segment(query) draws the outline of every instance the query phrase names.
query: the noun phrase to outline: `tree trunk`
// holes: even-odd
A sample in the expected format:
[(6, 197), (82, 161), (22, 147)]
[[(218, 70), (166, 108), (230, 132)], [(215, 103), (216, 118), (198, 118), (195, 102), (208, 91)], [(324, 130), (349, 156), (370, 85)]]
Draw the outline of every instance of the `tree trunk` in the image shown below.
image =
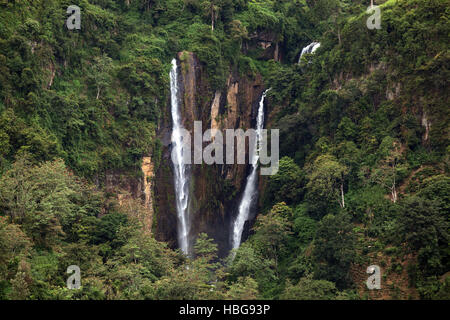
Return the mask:
[(99, 99), (100, 91), (100, 87), (98, 87), (97, 90), (97, 94), (96, 99), (98, 100)]
[(396, 203), (397, 199), (397, 193), (395, 185), (395, 183), (394, 183), (391, 189), (392, 201), (392, 202)]
[(345, 208), (345, 201), (343, 188), (343, 184), (342, 182), (340, 186), (341, 194), (341, 203), (340, 203), (342, 208)]
[(393, 170), (393, 177), (392, 194), (392, 200), (395, 204), (397, 200), (396, 183), (396, 168), (395, 161), (394, 159)]
[(278, 57), (279, 53), (279, 46), (277, 41), (276, 44), (274, 55), (274, 59), (275, 61), (279, 61)]

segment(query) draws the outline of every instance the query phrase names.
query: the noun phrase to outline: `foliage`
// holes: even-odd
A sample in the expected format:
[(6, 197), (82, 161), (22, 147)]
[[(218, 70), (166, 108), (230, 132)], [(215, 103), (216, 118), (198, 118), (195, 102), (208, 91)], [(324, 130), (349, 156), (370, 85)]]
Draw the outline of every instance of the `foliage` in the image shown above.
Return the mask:
[[(1, 1), (0, 7), (0, 299), (351, 299), (363, 297), (357, 290), (352, 269), (361, 267), (387, 245), (398, 259), (408, 260), (409, 283), (422, 299), (448, 299), (449, 285), (449, 180), (448, 87), (450, 54), (448, 49), (449, 11), (448, 0), (377, 1), (382, 11), (381, 30), (366, 29), (367, 1), (329, 0), (252, 1), (234, 0), (145, 0), (119, 1), (73, 0), (82, 9), (82, 29), (69, 31), (65, 27), (67, 1)], [(215, 241), (206, 234), (196, 235), (195, 254), (187, 257), (155, 239), (141, 217), (147, 213), (138, 198), (119, 205), (103, 184), (110, 172), (123, 172), (139, 178), (142, 156), (152, 155), (156, 169), (164, 164), (162, 140), (156, 134), (166, 126), (170, 61), (180, 51), (193, 51), (201, 65), (207, 90), (200, 99), (210, 99), (207, 94), (223, 90), (230, 75), (245, 81), (261, 76), (266, 88), (272, 88), (267, 95), (267, 126), (280, 129), (280, 161), (278, 174), (261, 180), (260, 207), (248, 240), (221, 262)], [(66, 268), (73, 263), (82, 267), (82, 289), (70, 290), (65, 287)], [(297, 64), (301, 49), (313, 41), (322, 43), (306, 64)], [(229, 203), (240, 192), (230, 183), (218, 187)], [(275, 45), (282, 60), (272, 59)], [(264, 51), (260, 45), (271, 45)]]
[(336, 283), (337, 288), (342, 289), (350, 287), (352, 283), (349, 272), (350, 264), (355, 260), (355, 238), (352, 229), (349, 216), (343, 212), (335, 216), (331, 215), (325, 216), (319, 224), (314, 242), (314, 246), (313, 257), (317, 263), (314, 274), (315, 278), (320, 279), (324, 279)]
[(289, 282), (281, 298), (287, 300), (334, 300), (337, 294), (337, 290), (334, 283), (324, 280), (314, 280), (311, 276), (302, 278), (295, 286), (290, 283)]
[(343, 188), (344, 179), (348, 172), (348, 168), (337, 161), (337, 159), (329, 155), (322, 155), (316, 159), (309, 175), (309, 180), (306, 186), (308, 193), (307, 192), (308, 201), (311, 207), (311, 211), (314, 212), (315, 216), (320, 216), (324, 214), (324, 208), (328, 207), (331, 202), (339, 203), (343, 208), (344, 204), (341, 197), (341, 188)]
[(418, 264), (423, 275), (439, 274), (443, 273), (448, 269), (449, 253), (448, 249), (450, 224), (448, 213), (441, 208), (438, 202), (429, 201), (416, 196), (412, 196), (404, 201), (397, 222), (397, 233), (401, 242), (406, 243), (407, 247), (418, 254)]
[(303, 192), (305, 181), (305, 176), (302, 170), (294, 162), (290, 157), (283, 157), (279, 162), (279, 169), (277, 173), (269, 177), (269, 181), (265, 191), (268, 195), (264, 198), (271, 204), (278, 203), (276, 202), (284, 201), (288, 204), (297, 203), (302, 200)]

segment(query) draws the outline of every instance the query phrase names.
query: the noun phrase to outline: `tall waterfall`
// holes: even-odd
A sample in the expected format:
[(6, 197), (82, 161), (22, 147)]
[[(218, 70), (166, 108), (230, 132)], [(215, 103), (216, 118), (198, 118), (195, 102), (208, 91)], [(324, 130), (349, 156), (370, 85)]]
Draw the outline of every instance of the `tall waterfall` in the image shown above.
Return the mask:
[(312, 42), (312, 43), (302, 49), (302, 51), (298, 60), (298, 63), (302, 62), (301, 61), (301, 59), (304, 54), (311, 54), (315, 52), (320, 46), (321, 44), (318, 42)]
[(244, 191), (238, 210), (238, 214), (233, 225), (233, 229), (232, 248), (235, 249), (239, 247), (241, 242), (242, 234), (245, 222), (248, 220), (251, 207), (256, 199), (257, 189), (257, 171), (259, 156), (259, 147), (262, 137), (262, 131), (264, 123), (264, 102), (268, 89), (262, 95), (259, 105), (257, 116), (256, 132), (257, 134), (257, 141), (254, 145), (252, 166), (251, 171), (247, 178)]
[(182, 119), (180, 111), (178, 96), (178, 83), (177, 62), (175, 58), (172, 61), (172, 68), (170, 74), (171, 107), (171, 111), (173, 123), (173, 127), (171, 139), (172, 145), (172, 160), (174, 168), (174, 180), (176, 204), (178, 223), (178, 236), (179, 246), (186, 255), (190, 253), (189, 241), (188, 237), (189, 233), (189, 211), (188, 207), (189, 203), (189, 182), (187, 169), (187, 165), (183, 163), (183, 145), (182, 136), (180, 130), (183, 128), (181, 123)]

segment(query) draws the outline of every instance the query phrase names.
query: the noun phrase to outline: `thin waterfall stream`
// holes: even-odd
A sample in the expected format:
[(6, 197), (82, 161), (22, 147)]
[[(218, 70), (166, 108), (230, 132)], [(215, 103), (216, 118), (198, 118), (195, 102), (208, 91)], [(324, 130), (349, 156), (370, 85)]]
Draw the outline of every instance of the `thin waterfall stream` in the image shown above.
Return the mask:
[(306, 54), (312, 54), (319, 48), (321, 44), (318, 42), (312, 42), (312, 43), (302, 49), (301, 53), (298, 60), (298, 63), (302, 62), (301, 61), (302, 56)]
[(181, 112), (179, 104), (178, 89), (178, 68), (176, 59), (172, 59), (172, 68), (170, 72), (171, 109), (171, 113), (173, 122), (173, 126), (171, 139), (173, 151), (172, 152), (172, 160), (174, 168), (174, 180), (176, 204), (178, 223), (177, 227), (178, 231), (178, 236), (179, 246), (184, 253), (190, 255), (189, 232), (190, 227), (189, 220), (189, 184), (188, 167), (183, 161), (183, 144), (181, 130), (183, 128)]
[(249, 219), (250, 211), (256, 199), (257, 191), (257, 172), (259, 157), (259, 146), (262, 139), (262, 131), (264, 124), (264, 101), (267, 93), (269, 90), (264, 91), (260, 100), (257, 116), (256, 132), (257, 134), (256, 142), (254, 146), (251, 170), (247, 178), (242, 198), (238, 208), (238, 214), (233, 225), (232, 244), (232, 248), (236, 249), (240, 246), (242, 238), (242, 233), (244, 228), (245, 222)]

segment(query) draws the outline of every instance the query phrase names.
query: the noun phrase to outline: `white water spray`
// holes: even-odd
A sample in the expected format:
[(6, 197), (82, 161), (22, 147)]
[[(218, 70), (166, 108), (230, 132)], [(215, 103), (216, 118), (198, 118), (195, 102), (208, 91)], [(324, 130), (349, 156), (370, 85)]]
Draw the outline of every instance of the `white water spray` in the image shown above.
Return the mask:
[(302, 51), (298, 60), (298, 63), (302, 62), (301, 61), (301, 59), (304, 54), (311, 54), (315, 52), (320, 46), (321, 44), (318, 42), (312, 42), (312, 43), (302, 49)]
[(245, 187), (241, 202), (238, 209), (238, 214), (233, 225), (233, 229), (232, 248), (235, 249), (239, 247), (241, 242), (242, 234), (245, 223), (248, 220), (251, 207), (256, 199), (257, 189), (257, 171), (259, 156), (259, 147), (262, 140), (262, 131), (264, 123), (264, 102), (266, 94), (270, 89), (267, 89), (262, 95), (259, 105), (257, 116), (256, 132), (257, 136), (256, 142), (254, 145), (252, 166), (251, 171), (247, 178)]
[(173, 150), (172, 155), (173, 159), (172, 160), (174, 168), (174, 178), (176, 205), (178, 221), (178, 239), (181, 250), (188, 255), (190, 251), (188, 235), (189, 235), (189, 211), (188, 207), (189, 203), (189, 181), (187, 171), (187, 166), (183, 162), (183, 144), (181, 132), (182, 127), (180, 110), (178, 96), (178, 82), (177, 63), (176, 59), (172, 59), (172, 68), (170, 74), (171, 107), (171, 111), (173, 123), (173, 127), (171, 139)]

